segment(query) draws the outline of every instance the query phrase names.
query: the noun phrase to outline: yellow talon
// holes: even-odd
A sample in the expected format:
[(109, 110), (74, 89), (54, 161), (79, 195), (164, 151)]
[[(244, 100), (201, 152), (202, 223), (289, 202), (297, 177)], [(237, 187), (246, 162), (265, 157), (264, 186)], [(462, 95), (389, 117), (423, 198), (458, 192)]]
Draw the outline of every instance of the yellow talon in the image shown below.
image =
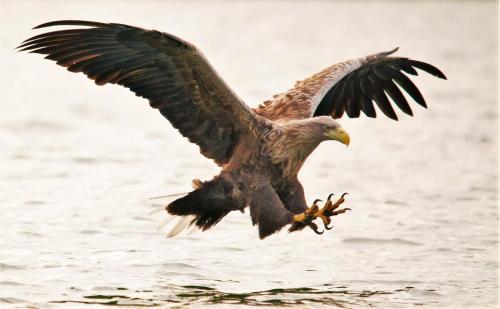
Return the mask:
[(308, 224), (307, 223), (312, 221), (317, 217), (316, 214), (317, 214), (319, 210), (319, 205), (318, 207), (317, 202), (321, 201), (320, 199), (316, 199), (313, 203), (313, 205), (307, 209), (302, 213), (294, 216), (294, 221)]
[(302, 227), (308, 226), (317, 234), (323, 234), (323, 231), (319, 231), (317, 225), (313, 222), (316, 218), (320, 218), (322, 221), (326, 230), (330, 230), (334, 226), (330, 226), (331, 222), (331, 217), (345, 212), (351, 208), (336, 209), (346, 200), (344, 198), (347, 193), (344, 193), (334, 204), (331, 200), (332, 194), (329, 195), (327, 200), (324, 206), (320, 209), (317, 203), (322, 200), (316, 199), (310, 207), (306, 209), (303, 213), (295, 215), (293, 218), (294, 222), (292, 226), (288, 231), (294, 231), (304, 228)]
[(323, 214), (322, 208), (321, 211), (320, 209), (316, 215), (316, 217), (319, 217), (323, 222), (326, 228), (331, 223), (331, 219)]
[(316, 234), (321, 234), (324, 232), (318, 230), (318, 226), (313, 222), (317, 217), (317, 215), (319, 211), (319, 207), (317, 204), (320, 200), (318, 199), (314, 201), (312, 206), (307, 209), (302, 213), (294, 216), (294, 223), (289, 231), (293, 231), (300, 227), (300, 229), (305, 226), (309, 226)]

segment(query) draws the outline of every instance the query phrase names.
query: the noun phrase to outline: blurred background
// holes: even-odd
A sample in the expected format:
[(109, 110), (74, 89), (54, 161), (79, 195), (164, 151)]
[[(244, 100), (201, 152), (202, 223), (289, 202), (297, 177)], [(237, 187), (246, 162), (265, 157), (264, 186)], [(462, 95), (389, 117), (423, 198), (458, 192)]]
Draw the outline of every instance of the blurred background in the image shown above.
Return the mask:
[[(0, 307), (27, 307), (92, 306), (111, 305), (232, 308), (249, 306), (344, 307), (466, 307), (497, 308), (498, 302), (498, 4), (493, 1), (70, 1), (0, 1), (0, 64), (2, 68), (0, 127)], [(200, 155), (196, 146), (184, 139), (158, 112), (149, 108), (146, 101), (117, 86), (97, 87), (83, 75), (72, 74), (39, 56), (16, 52), (14, 48), (26, 38), (42, 32), (29, 30), (40, 23), (60, 19), (76, 19), (123, 23), (172, 33), (197, 45), (232, 88), (252, 107), (291, 87), (293, 83), (339, 61), (400, 47), (397, 55), (428, 62), (440, 68), (448, 77), (448, 82), (424, 74), (412, 78), (428, 102), (428, 111), (413, 103), (414, 118), (399, 113), (400, 122), (384, 118), (340, 119), (340, 123), (351, 134), (351, 146), (347, 149), (338, 143), (323, 143), (307, 161), (300, 175), (308, 200), (346, 191), (350, 193), (346, 205), (354, 210), (334, 220), (335, 228), (319, 237), (308, 230), (292, 234), (282, 232), (261, 242), (247, 214), (233, 213), (211, 230), (169, 239), (155, 228), (165, 215), (146, 201), (150, 196), (187, 191), (193, 178), (209, 179), (219, 171), (213, 163)]]

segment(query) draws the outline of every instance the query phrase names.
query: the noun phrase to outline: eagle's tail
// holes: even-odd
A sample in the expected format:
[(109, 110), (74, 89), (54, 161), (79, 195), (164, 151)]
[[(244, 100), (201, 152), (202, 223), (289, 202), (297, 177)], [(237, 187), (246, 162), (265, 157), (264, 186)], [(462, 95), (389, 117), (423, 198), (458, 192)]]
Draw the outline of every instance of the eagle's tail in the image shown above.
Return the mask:
[(167, 212), (172, 215), (181, 216), (191, 216), (192, 220), (183, 220), (183, 224), (189, 225), (193, 224), (202, 230), (208, 229), (216, 224), (231, 211), (235, 210), (239, 210), (238, 205), (233, 198), (235, 189), (233, 183), (226, 180), (217, 175), (213, 180), (204, 182), (197, 180), (193, 181), (193, 185), (196, 189), (188, 194), (171, 202), (166, 208)]
[[(191, 221), (196, 217), (192, 216), (176, 216), (168, 214), (165, 214), (165, 205), (167, 205), (176, 199), (187, 195), (190, 192), (178, 193), (152, 197), (147, 200), (156, 208), (150, 212), (150, 215), (162, 212), (166, 215), (157, 228), (157, 231), (168, 230), (167, 235), (168, 238), (174, 237), (187, 230), (190, 225)], [(188, 233), (196, 230), (196, 228), (194, 227), (188, 231)]]

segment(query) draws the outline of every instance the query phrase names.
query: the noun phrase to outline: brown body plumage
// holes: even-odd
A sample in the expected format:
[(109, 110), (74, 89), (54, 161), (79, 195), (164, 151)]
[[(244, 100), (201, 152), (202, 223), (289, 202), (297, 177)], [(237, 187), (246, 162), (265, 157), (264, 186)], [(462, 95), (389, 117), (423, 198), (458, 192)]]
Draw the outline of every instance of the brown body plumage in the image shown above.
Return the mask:
[[(393, 119), (397, 117), (387, 96), (404, 112), (411, 115), (411, 110), (399, 87), (405, 90), (416, 102), (425, 107), (426, 103), (418, 90), (403, 72), (413, 75), (418, 74), (414, 67), (441, 78), (446, 78), (439, 70), (428, 64), (406, 58), (388, 57), (394, 50), (336, 64), (296, 84), (293, 88), (254, 109), (250, 108), (232, 92), (196, 47), (181, 39), (169, 34), (125, 25), (78, 21), (57, 21), (41, 25), (36, 28), (61, 25), (86, 27), (45, 33), (26, 40), (19, 48), (42, 54), (73, 72), (82, 72), (99, 85), (110, 83), (124, 86), (143, 97), (178, 129), (180, 133), (199, 146), (202, 154), (222, 167), (221, 173), (208, 182), (196, 182), (195, 190), (169, 204), (166, 211), (181, 216), (194, 215), (193, 223), (204, 230), (219, 222), (229, 211), (245, 209), (249, 205), (253, 224), (258, 224), (260, 237), (264, 238), (291, 223), (291, 231), (299, 230), (311, 222), (302, 221), (307, 207), (302, 186), (297, 179), (297, 175), (305, 160), (323, 140), (337, 140), (348, 145), (349, 137), (335, 120), (345, 113), (350, 117), (359, 117), (361, 111), (371, 118), (376, 116), (373, 101), (384, 114)], [(329, 216), (334, 215), (337, 205), (316, 214), (326, 222)]]

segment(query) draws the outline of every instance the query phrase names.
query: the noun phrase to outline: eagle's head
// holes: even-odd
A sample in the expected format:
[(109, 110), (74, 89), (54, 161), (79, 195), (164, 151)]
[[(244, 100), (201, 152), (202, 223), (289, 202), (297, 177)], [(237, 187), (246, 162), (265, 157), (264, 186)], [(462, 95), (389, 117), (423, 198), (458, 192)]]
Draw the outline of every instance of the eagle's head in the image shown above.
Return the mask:
[(321, 116), (308, 119), (308, 125), (307, 123), (308, 131), (312, 138), (316, 138), (321, 141), (328, 140), (335, 140), (340, 142), (348, 146), (350, 142), (350, 138), (347, 132), (341, 127), (339, 123), (335, 121), (332, 117), (328, 116)]

